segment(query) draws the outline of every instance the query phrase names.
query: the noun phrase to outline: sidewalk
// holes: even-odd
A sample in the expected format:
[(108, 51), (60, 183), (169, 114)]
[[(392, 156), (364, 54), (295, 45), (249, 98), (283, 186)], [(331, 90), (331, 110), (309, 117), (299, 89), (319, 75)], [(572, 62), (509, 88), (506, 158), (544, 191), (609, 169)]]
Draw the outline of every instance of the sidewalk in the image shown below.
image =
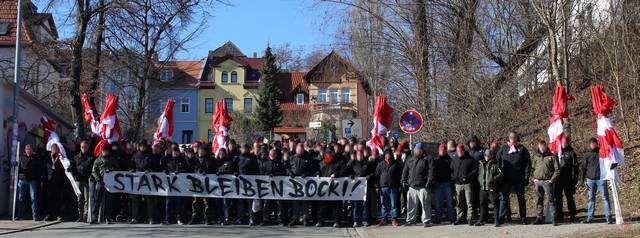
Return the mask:
[(19, 221), (4, 220), (0, 220), (0, 235), (3, 235), (23, 231), (27, 230), (31, 230), (47, 226), (59, 223), (60, 222), (52, 221), (47, 222), (45, 221), (19, 220)]

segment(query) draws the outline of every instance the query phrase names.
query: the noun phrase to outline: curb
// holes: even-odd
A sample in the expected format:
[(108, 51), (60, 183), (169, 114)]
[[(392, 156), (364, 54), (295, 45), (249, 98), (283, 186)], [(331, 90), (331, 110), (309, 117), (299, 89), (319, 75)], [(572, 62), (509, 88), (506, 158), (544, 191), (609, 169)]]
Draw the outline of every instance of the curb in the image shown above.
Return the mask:
[(18, 228), (18, 229), (0, 233), (0, 235), (5, 235), (17, 233), (26, 231), (30, 231), (33, 230), (50, 226), (62, 223), (62, 221), (54, 221), (52, 222), (47, 222), (40, 224), (28, 227), (22, 228)]

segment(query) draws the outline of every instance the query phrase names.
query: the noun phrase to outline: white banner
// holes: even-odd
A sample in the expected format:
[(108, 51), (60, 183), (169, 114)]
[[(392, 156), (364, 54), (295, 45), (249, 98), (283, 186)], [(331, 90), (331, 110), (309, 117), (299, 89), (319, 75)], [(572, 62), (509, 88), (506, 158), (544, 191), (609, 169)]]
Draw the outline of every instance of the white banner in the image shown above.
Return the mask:
[(299, 177), (291, 178), (287, 176), (262, 176), (242, 175), (238, 176), (228, 175), (205, 175), (193, 173), (166, 174), (162, 173), (148, 173), (138, 172), (134, 173), (123, 171), (112, 171), (104, 174), (104, 181), (107, 191), (114, 193), (125, 193), (143, 195), (201, 197), (260, 199), (293, 200), (365, 200), (367, 183), (366, 178), (358, 177), (354, 179), (346, 178), (310, 177), (303, 178)]

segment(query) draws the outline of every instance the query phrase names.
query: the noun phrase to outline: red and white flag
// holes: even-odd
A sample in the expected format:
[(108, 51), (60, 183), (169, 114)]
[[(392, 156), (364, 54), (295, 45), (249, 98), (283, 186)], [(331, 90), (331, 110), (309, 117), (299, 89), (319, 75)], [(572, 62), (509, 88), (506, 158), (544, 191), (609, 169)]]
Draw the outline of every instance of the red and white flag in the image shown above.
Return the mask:
[(564, 121), (568, 116), (567, 112), (566, 107), (567, 102), (575, 99), (570, 95), (568, 95), (565, 88), (561, 84), (557, 84), (553, 100), (553, 104), (552, 115), (550, 119), (550, 126), (548, 130), (549, 140), (550, 141), (549, 146), (550, 150), (553, 154), (560, 155), (562, 152), (562, 142), (568, 138), (564, 130)]
[(51, 150), (54, 144), (59, 148), (59, 152), (56, 158), (52, 158), (50, 159), (55, 160), (53, 164), (59, 160), (65, 170), (65, 174), (69, 181), (73, 189), (76, 196), (80, 196), (81, 193), (79, 188), (75, 181), (73, 174), (67, 169), (71, 167), (71, 162), (68, 157), (59, 137), (55, 131), (54, 127), (55, 123), (47, 118), (45, 115), (41, 119), (42, 127), (45, 133), (46, 147), (47, 152)]
[(98, 135), (99, 133), (99, 123), (95, 118), (95, 111), (91, 106), (89, 102), (89, 98), (87, 94), (82, 92), (81, 97), (81, 102), (83, 106), (84, 114), (84, 118), (90, 125), (91, 130), (94, 134)]
[(624, 150), (622, 141), (619, 138), (613, 126), (613, 124), (609, 116), (611, 113), (616, 102), (604, 92), (604, 87), (600, 83), (591, 88), (592, 96), (592, 103), (594, 111), (596, 115), (596, 127), (598, 143), (600, 148), (599, 154), (600, 160), (601, 178), (610, 180), (615, 178), (615, 170), (610, 169), (612, 164), (623, 165), (624, 163)]
[(371, 132), (373, 137), (366, 143), (373, 151), (377, 151), (379, 156), (383, 153), (384, 145), (384, 138), (388, 133), (391, 127), (393, 119), (393, 109), (388, 105), (387, 100), (385, 96), (378, 96), (376, 99), (373, 117), (373, 124), (374, 126)]
[(226, 104), (223, 100), (219, 100), (221, 101), (216, 102), (215, 109), (215, 113), (212, 117), (212, 123), (211, 127), (215, 134), (214, 138), (213, 138), (211, 150), (217, 156), (218, 152), (220, 148), (227, 148), (228, 140), (228, 132), (229, 128), (232, 118), (228, 114)]
[(121, 130), (117, 116), (117, 110), (118, 96), (111, 94), (109, 94), (106, 101), (105, 108), (102, 114), (99, 119), (100, 121), (98, 127), (98, 134), (101, 138), (94, 150), (94, 154), (96, 157), (100, 155), (102, 148), (103, 144), (112, 144), (121, 140), (122, 136)]
[(154, 135), (154, 140), (153, 144), (157, 143), (161, 140), (165, 140), (169, 138), (173, 135), (174, 125), (174, 121), (173, 108), (176, 101), (172, 99), (168, 99), (165, 108), (163, 112), (160, 116), (157, 121), (157, 129)]

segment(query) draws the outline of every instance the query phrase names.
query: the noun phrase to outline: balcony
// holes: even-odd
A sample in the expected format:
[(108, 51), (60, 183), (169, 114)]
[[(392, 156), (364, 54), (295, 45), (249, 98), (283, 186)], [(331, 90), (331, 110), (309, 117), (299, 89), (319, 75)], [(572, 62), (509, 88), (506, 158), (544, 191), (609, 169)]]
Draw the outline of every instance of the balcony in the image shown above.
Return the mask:
[(197, 85), (198, 88), (207, 89), (214, 89), (215, 87), (215, 85), (214, 81), (199, 81)]
[(255, 80), (246, 80), (243, 85), (244, 88), (247, 89), (257, 89), (259, 85), (259, 81)]
[(356, 105), (352, 103), (338, 104), (318, 103), (314, 103), (316, 104), (311, 104), (310, 108), (311, 116), (312, 120), (317, 121), (327, 119), (347, 119), (357, 117), (357, 110)]

